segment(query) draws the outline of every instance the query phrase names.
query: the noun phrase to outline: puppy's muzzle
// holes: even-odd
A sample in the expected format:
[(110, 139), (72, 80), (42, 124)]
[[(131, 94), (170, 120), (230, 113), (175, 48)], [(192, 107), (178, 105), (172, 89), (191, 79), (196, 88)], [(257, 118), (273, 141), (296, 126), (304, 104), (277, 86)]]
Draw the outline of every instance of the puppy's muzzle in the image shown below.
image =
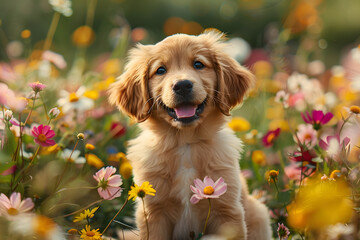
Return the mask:
[(182, 102), (191, 101), (193, 97), (193, 84), (191, 81), (187, 80), (182, 80), (180, 81), (179, 81), (173, 85), (173, 90), (176, 95), (176, 98), (178, 102)]

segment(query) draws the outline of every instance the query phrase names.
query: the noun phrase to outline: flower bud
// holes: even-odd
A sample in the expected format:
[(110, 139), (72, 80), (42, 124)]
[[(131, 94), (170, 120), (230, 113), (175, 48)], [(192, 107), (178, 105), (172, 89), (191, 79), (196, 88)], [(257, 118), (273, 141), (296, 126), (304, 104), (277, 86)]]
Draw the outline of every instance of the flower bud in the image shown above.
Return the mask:
[(57, 117), (60, 113), (60, 110), (56, 107), (54, 108), (53, 108), (49, 111), (49, 115), (51, 119), (53, 119)]
[(6, 121), (10, 121), (10, 120), (13, 116), (13, 112), (10, 110), (6, 110), (4, 114), (4, 118)]

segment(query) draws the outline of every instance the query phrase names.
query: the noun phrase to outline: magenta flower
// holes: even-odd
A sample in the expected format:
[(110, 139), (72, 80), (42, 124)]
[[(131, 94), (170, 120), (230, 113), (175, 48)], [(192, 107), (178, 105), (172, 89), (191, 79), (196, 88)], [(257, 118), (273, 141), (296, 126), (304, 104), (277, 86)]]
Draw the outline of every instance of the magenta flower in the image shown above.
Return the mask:
[(38, 144), (45, 147), (55, 145), (56, 143), (55, 141), (50, 138), (53, 138), (55, 136), (55, 132), (53, 130), (52, 131), (50, 126), (44, 125), (42, 125), (42, 124), (37, 127), (34, 126), (32, 130), (32, 134), (35, 138), (34, 141)]
[(205, 199), (214, 198), (218, 198), (222, 195), (227, 191), (227, 185), (228, 184), (224, 183), (224, 180), (221, 176), (215, 183), (209, 176), (205, 176), (204, 181), (199, 180), (198, 178), (194, 180), (194, 183), (195, 187), (191, 185), (190, 188), (193, 193), (194, 193), (189, 201), (193, 204), (197, 204), (200, 200)]
[(316, 154), (313, 150), (305, 149), (301, 150), (303, 151), (297, 151), (292, 154), (291, 154), (289, 158), (294, 161), (300, 163), (300, 164), (299, 168), (305, 170), (309, 168), (315, 168), (316, 164), (313, 160), (314, 159), (318, 156)]
[(100, 196), (101, 197), (107, 200), (111, 200), (117, 197), (120, 197), (122, 192), (122, 188), (119, 187), (122, 185), (122, 180), (120, 175), (118, 174), (113, 174), (116, 172), (116, 168), (111, 166), (107, 166), (109, 167), (103, 168), (101, 169), (97, 172), (93, 176), (96, 181), (98, 181), (98, 192)]
[(335, 157), (340, 153), (342, 149), (344, 149), (348, 146), (350, 142), (350, 138), (346, 137), (345, 137), (341, 142), (339, 134), (334, 136), (327, 136), (326, 141), (326, 143), (324, 140), (320, 139), (319, 144), (319, 146), (327, 152), (330, 157)]
[(280, 132), (280, 128), (277, 128), (277, 129), (269, 131), (263, 136), (262, 141), (262, 142), (265, 147), (269, 147), (273, 145), (275, 139), (279, 136)]
[(35, 93), (36, 93), (41, 91), (47, 86), (43, 84), (37, 81), (37, 82), (30, 83), (29, 85), (33, 90)]
[(332, 119), (333, 115), (331, 112), (324, 114), (323, 111), (319, 110), (313, 110), (311, 115), (307, 112), (306, 111), (306, 115), (302, 113), (301, 114), (302, 117), (305, 122), (313, 125), (314, 130), (318, 130), (322, 127), (321, 126), (327, 123)]
[(27, 198), (22, 201), (21, 200), (21, 194), (17, 192), (13, 192), (10, 197), (9, 199), (5, 194), (1, 193), (0, 198), (0, 216), (5, 216), (9, 217), (17, 215), (21, 213), (26, 213), (33, 209), (34, 205), (34, 204), (30, 198)]
[(290, 232), (288, 228), (282, 223), (280, 223), (282, 224), (278, 223), (278, 228), (277, 230), (278, 236), (280, 240), (284, 240), (288, 239), (288, 237), (290, 234)]

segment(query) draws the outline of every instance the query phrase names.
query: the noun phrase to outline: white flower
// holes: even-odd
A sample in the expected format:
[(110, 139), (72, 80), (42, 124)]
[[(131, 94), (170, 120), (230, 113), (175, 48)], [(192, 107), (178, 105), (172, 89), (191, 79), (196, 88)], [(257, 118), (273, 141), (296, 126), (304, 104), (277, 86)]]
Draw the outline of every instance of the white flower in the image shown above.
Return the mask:
[(11, 221), (9, 229), (15, 235), (24, 237), (20, 239), (33, 239), (56, 240), (65, 240), (65, 237), (59, 226), (51, 219), (45, 216), (33, 214), (21, 214), (15, 217), (13, 221)]
[(75, 92), (71, 92), (71, 93), (61, 89), (60, 94), (61, 98), (57, 101), (58, 105), (62, 107), (62, 111), (65, 113), (69, 112), (69, 111), (74, 109), (78, 111), (79, 112), (83, 112), (92, 109), (94, 105), (94, 101), (84, 96), (85, 91), (86, 93), (86, 88), (82, 86)]
[(288, 102), (289, 96), (290, 95), (283, 90), (279, 91), (278, 91), (275, 97), (275, 102), (282, 103), (285, 109), (286, 108), (289, 106)]
[(357, 47), (352, 49), (351, 51), (351, 55), (353, 59), (359, 63), (360, 63), (360, 45)]
[[(72, 153), (73, 150), (69, 149), (64, 149), (61, 155), (64, 160), (69, 162), (73, 162), (77, 164), (82, 164), (86, 162), (86, 159), (84, 157), (80, 157), (80, 153), (82, 153), (78, 150), (74, 150), (74, 152)], [(70, 157), (71, 154), (71, 159)]]
[(49, 112), (50, 119), (51, 117), (52, 119), (57, 117), (60, 113), (60, 110), (56, 107), (52, 108)]
[(72, 4), (70, 0), (49, 0), (49, 4), (52, 5), (53, 9), (58, 12), (62, 14), (67, 17), (71, 16), (73, 12), (71, 8), (71, 4)]
[(6, 110), (4, 114), (4, 117), (6, 121), (8, 121), (12, 118), (13, 114), (14, 113), (10, 110)]

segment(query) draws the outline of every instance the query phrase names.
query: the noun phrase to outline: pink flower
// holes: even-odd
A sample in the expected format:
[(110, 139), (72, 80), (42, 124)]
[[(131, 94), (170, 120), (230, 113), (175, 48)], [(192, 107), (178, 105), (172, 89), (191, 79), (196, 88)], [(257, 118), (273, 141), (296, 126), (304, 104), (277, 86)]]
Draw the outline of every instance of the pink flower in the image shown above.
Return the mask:
[(307, 112), (306, 111), (306, 116), (302, 112), (301, 115), (302, 117), (305, 122), (313, 125), (314, 130), (318, 130), (322, 127), (321, 126), (327, 123), (332, 119), (333, 115), (331, 112), (324, 114), (323, 111), (319, 110), (313, 110), (311, 115)]
[(26, 213), (33, 209), (34, 205), (34, 204), (30, 198), (27, 198), (22, 201), (21, 200), (21, 194), (17, 192), (13, 192), (10, 197), (10, 200), (5, 194), (1, 193), (0, 198), (0, 215), (9, 217), (17, 215), (21, 213)]
[(331, 157), (335, 157), (344, 149), (348, 146), (350, 142), (350, 138), (346, 137), (345, 137), (341, 142), (339, 134), (334, 136), (327, 136), (326, 141), (326, 142), (320, 138), (319, 145), (322, 149), (326, 150), (329, 156)]
[(288, 239), (288, 237), (290, 234), (290, 232), (288, 228), (282, 223), (280, 223), (282, 224), (278, 223), (278, 228), (277, 230), (278, 236), (280, 240), (284, 240)]
[(273, 145), (275, 139), (279, 136), (280, 132), (280, 128), (275, 129), (277, 130), (272, 130), (267, 132), (262, 139), (262, 142), (265, 147), (269, 147)]
[(35, 137), (34, 141), (38, 144), (45, 147), (48, 146), (52, 146), (56, 144), (56, 142), (50, 138), (52, 138), (55, 136), (55, 132), (53, 130), (52, 131), (50, 126), (44, 125), (43, 126), (42, 124), (37, 127), (34, 126), (31, 133)]
[(103, 168), (101, 169), (97, 172), (93, 176), (96, 181), (98, 181), (98, 192), (100, 196), (101, 197), (107, 200), (111, 200), (117, 197), (121, 197), (122, 188), (119, 187), (122, 185), (122, 180), (120, 175), (118, 174), (113, 174), (116, 172), (116, 168), (109, 166), (110, 167)]
[(317, 140), (317, 131), (309, 124), (302, 124), (298, 126), (298, 130), (296, 136), (294, 136), (294, 140), (300, 144), (304, 144), (305, 145), (309, 148), (313, 148), (316, 144)]
[(194, 183), (195, 187), (191, 185), (190, 188), (193, 193), (194, 193), (189, 201), (193, 204), (195, 204), (199, 202), (199, 200), (211, 198), (218, 198), (222, 195), (227, 191), (227, 185), (228, 184), (224, 183), (224, 180), (221, 176), (215, 183), (209, 176), (205, 176), (204, 181), (202, 181), (198, 178), (194, 180)]
[(302, 171), (297, 164), (293, 163), (289, 165), (288, 165), (285, 167), (284, 168), (285, 175), (291, 180), (300, 180), (301, 178)]
[(47, 86), (43, 84), (37, 81), (37, 82), (30, 83), (29, 85), (33, 90), (33, 91), (37, 93), (38, 92), (42, 91), (42, 90)]
[(64, 69), (67, 65), (67, 64), (63, 56), (57, 53), (48, 50), (44, 52), (43, 51), (42, 57), (43, 59), (53, 63), (56, 66), (60, 69)]

